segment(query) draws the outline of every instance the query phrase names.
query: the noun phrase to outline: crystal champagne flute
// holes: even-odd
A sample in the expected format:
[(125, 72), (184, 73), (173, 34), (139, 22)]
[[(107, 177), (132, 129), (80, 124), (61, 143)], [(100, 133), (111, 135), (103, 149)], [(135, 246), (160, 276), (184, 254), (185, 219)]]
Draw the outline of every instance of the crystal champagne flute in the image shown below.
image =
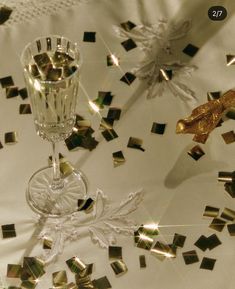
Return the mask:
[(69, 215), (76, 211), (78, 199), (84, 198), (87, 192), (87, 184), (83, 174), (80, 171), (74, 170), (68, 174), (62, 174), (60, 168), (60, 163), (58, 151), (58, 142), (66, 139), (72, 132), (76, 117), (76, 107), (78, 95), (80, 69), (81, 65), (81, 56), (77, 44), (64, 37), (53, 35), (50, 36), (38, 38), (24, 48), (21, 58), (21, 62), (23, 66), (26, 86), (29, 94), (36, 131), (39, 136), (51, 142), (52, 146), (52, 166), (46, 167), (39, 170), (30, 178), (26, 194), (26, 198), (31, 208), (40, 215), (54, 217)]

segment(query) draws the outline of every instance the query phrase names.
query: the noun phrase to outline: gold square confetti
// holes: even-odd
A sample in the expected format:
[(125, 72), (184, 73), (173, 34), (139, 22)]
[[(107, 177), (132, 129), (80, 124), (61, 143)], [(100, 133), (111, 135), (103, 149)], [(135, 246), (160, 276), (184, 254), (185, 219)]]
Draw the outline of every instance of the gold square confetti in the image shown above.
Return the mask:
[(2, 88), (6, 88), (9, 87), (14, 86), (14, 82), (12, 77), (10, 76), (6, 76), (8, 77), (0, 78), (0, 81)]
[(198, 240), (194, 243), (194, 245), (203, 251), (207, 251), (206, 250), (208, 247), (208, 240), (206, 236), (202, 235), (201, 235)]
[(13, 131), (14, 132), (9, 132), (5, 133), (5, 144), (14, 144), (18, 142), (17, 136), (17, 132)]
[(31, 114), (32, 113), (30, 104), (20, 104), (19, 109), (19, 114)]
[(213, 270), (216, 260), (217, 259), (215, 259), (204, 257), (202, 260), (201, 264), (200, 265), (200, 269), (202, 269)]
[(209, 226), (211, 228), (219, 232), (221, 232), (223, 229), (226, 223), (224, 220), (218, 218), (214, 218)]
[(10, 17), (10, 16), (13, 11), (10, 7), (4, 6), (3, 5), (0, 9), (0, 25), (4, 24)]
[(119, 260), (115, 261), (110, 264), (113, 270), (116, 275), (121, 275), (127, 272), (128, 270), (126, 265), (123, 260)]
[(235, 142), (235, 135), (234, 131), (230, 131), (222, 134), (221, 135), (224, 140), (226, 144), (230, 144), (234, 142)]
[(227, 227), (228, 231), (230, 235), (231, 236), (235, 236), (235, 224), (228, 224)]
[(66, 263), (71, 271), (72, 272), (76, 274), (77, 274), (82, 271), (86, 269), (86, 265), (82, 260), (75, 256), (70, 259), (66, 261)]
[(67, 278), (67, 274), (66, 271), (62, 270), (64, 271), (58, 271), (53, 273), (52, 276), (52, 280), (53, 286), (58, 287), (58, 286), (62, 286), (66, 284), (67, 284), (68, 280)]
[(112, 287), (107, 277), (105, 276), (103, 277), (102, 277), (98, 279), (95, 279), (91, 282), (94, 284), (95, 288), (100, 289), (107, 289), (112, 288)]
[(7, 87), (6, 90), (6, 98), (12, 98), (18, 96), (19, 92), (18, 91), (18, 87), (14, 86), (10, 87)]
[(109, 259), (122, 259), (122, 247), (116, 246), (109, 246), (108, 251), (109, 255)]
[(44, 237), (43, 240), (43, 249), (51, 249), (53, 244), (53, 240), (52, 239), (48, 237)]
[(221, 215), (221, 218), (225, 219), (229, 221), (234, 221), (235, 217), (235, 211), (228, 208), (224, 208), (224, 209)]
[[(29, 279), (31, 279), (31, 276), (33, 280), (35, 280), (42, 276), (46, 273), (44, 269), (45, 264), (44, 263), (42, 260), (36, 257), (24, 257), (23, 266), (23, 271), (25, 270), (26, 275), (29, 274)], [(21, 277), (22, 280), (26, 280), (28, 279), (22, 279), (22, 276)]]
[(152, 223), (148, 223), (150, 224), (145, 224), (139, 227), (138, 231), (141, 232), (150, 237), (155, 236), (156, 236), (160, 233), (159, 232), (158, 224)]
[(10, 278), (20, 278), (21, 276), (22, 271), (22, 267), (21, 265), (13, 264), (8, 264), (7, 267), (7, 277)]
[(21, 285), (20, 286), (21, 288), (26, 289), (34, 289), (36, 287), (37, 283), (37, 281), (35, 280), (25, 280), (27, 281), (22, 281)]
[(107, 66), (119, 66), (119, 64), (120, 58), (114, 55), (114, 54), (111, 54), (107, 55)]
[(221, 91), (215, 91), (213, 92), (208, 92), (207, 95), (207, 100), (209, 101), (213, 100), (218, 99), (221, 97)]
[(148, 236), (144, 233), (137, 230), (137, 231), (134, 232), (134, 239), (135, 245), (139, 248), (147, 250), (150, 250), (152, 246), (154, 241), (153, 238), (152, 238)]
[(39, 68), (43, 68), (47, 65), (52, 63), (51, 62), (50, 58), (46, 52), (39, 54), (33, 56), (35, 62)]
[(110, 130), (104, 130), (102, 133), (102, 134), (106, 140), (106, 141), (110, 141), (118, 137), (117, 133), (112, 129)]
[(185, 239), (186, 241), (186, 236), (185, 236), (175, 233), (173, 241), (173, 244), (174, 246), (183, 248), (184, 247)]
[(216, 234), (214, 234), (208, 237), (207, 238), (207, 245), (208, 243), (207, 247), (210, 251), (211, 250), (218, 246), (222, 244), (220, 240), (219, 239)]
[(78, 204), (78, 211), (85, 211), (85, 213), (90, 213), (93, 209), (95, 202), (92, 198), (87, 198), (89, 199), (78, 199), (77, 206)]
[(208, 217), (214, 217), (212, 218), (218, 217), (219, 213), (219, 208), (214, 207), (210, 206), (206, 206), (204, 211), (203, 216)]
[(15, 226), (14, 224), (5, 224), (7, 225), (3, 225), (1, 226), (2, 230), (2, 235), (4, 239), (7, 238), (9, 238), (16, 237), (16, 233)]
[(68, 161), (63, 160), (63, 161), (60, 162), (60, 171), (63, 177), (65, 178), (72, 174), (74, 171), (75, 170), (71, 163)]
[(218, 175), (218, 181), (228, 183), (233, 183), (235, 180), (235, 172), (219, 172)]
[(189, 155), (196, 161), (200, 159), (205, 153), (204, 152), (199, 145), (194, 146), (189, 152), (188, 150), (188, 155)]
[(111, 155), (113, 155), (113, 161), (114, 167), (120, 166), (121, 165), (125, 163), (125, 159), (122, 151), (118, 151), (116, 152), (115, 152)]
[(75, 283), (72, 282), (66, 285), (66, 289), (79, 289)]
[(145, 255), (141, 255), (140, 254), (139, 259), (140, 268), (146, 268), (146, 260)]
[(157, 134), (163, 135), (165, 131), (166, 124), (162, 123), (159, 123), (153, 122), (151, 132)]
[(130, 137), (128, 142), (127, 147), (140, 150), (144, 152), (145, 150), (146, 149), (142, 148), (143, 141), (141, 139), (133, 137)]
[(157, 241), (153, 247), (151, 249), (151, 253), (153, 253), (155, 255), (160, 257), (175, 258), (175, 253), (172, 249), (168, 244), (160, 243), (162, 242)]
[(227, 55), (226, 56), (227, 66), (234, 65), (235, 63), (235, 56), (230, 54), (229, 54)]
[(93, 264), (87, 264), (85, 269), (80, 271), (81, 272), (76, 273), (75, 278), (79, 280), (80, 279), (90, 276), (93, 272)]
[(182, 253), (184, 260), (185, 264), (187, 265), (192, 264), (200, 261), (199, 260), (199, 259), (196, 251), (194, 250), (190, 251), (189, 251)]

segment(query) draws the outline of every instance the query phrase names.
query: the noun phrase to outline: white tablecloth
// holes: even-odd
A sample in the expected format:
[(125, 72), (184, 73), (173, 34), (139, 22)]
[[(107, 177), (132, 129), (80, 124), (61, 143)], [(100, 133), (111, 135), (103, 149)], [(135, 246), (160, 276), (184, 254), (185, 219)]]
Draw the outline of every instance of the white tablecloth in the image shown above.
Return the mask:
[[(228, 16), (224, 21), (212, 22), (206, 14), (213, 2), (201, 0), (194, 1), (172, 0), (96, 0), (83, 3), (59, 13), (9, 27), (0, 26), (0, 49), (1, 53), (0, 78), (10, 75), (14, 78), (15, 84), (21, 88), (24, 84), (20, 62), (20, 55), (25, 45), (36, 37), (52, 34), (63, 35), (79, 43), (83, 57), (82, 75), (78, 113), (91, 120), (96, 131), (95, 135), (100, 142), (96, 149), (91, 152), (83, 150), (71, 152), (61, 143), (61, 152), (71, 161), (84, 172), (89, 182), (89, 194), (94, 194), (98, 187), (106, 194), (112, 203), (120, 202), (131, 193), (143, 188), (145, 193), (144, 200), (132, 217), (140, 224), (152, 222), (159, 223), (161, 235), (156, 239), (170, 243), (175, 233), (187, 236), (184, 248), (178, 250), (177, 258), (161, 262), (147, 251), (134, 247), (133, 238), (121, 235), (117, 239), (117, 245), (123, 246), (123, 258), (129, 271), (121, 277), (116, 277), (110, 266), (107, 251), (92, 243), (89, 236), (85, 236), (67, 245), (55, 263), (49, 265), (37, 288), (48, 288), (52, 286), (50, 273), (61, 270), (68, 270), (65, 261), (76, 255), (87, 263), (95, 263), (92, 279), (107, 275), (113, 288), (165, 288), (208, 288), (234, 288), (234, 239), (229, 234), (226, 228), (220, 233), (209, 228), (210, 220), (202, 217), (206, 205), (235, 209), (235, 202), (224, 190), (223, 186), (217, 182), (217, 171), (233, 171), (234, 144), (226, 145), (220, 134), (234, 129), (234, 120), (227, 121), (212, 133), (205, 145), (201, 145), (206, 155), (196, 162), (186, 152), (195, 145), (191, 135), (175, 135), (175, 128), (177, 120), (190, 114), (194, 107), (205, 102), (207, 91), (225, 91), (234, 87), (234, 66), (226, 67), (226, 54), (235, 54), (234, 37), (235, 19), (233, 15), (235, 8), (233, 1), (219, 1), (228, 10)], [(42, 251), (42, 247), (35, 234), (37, 217), (29, 208), (25, 199), (25, 191), (28, 180), (34, 171), (46, 165), (50, 149), (49, 144), (38, 137), (35, 132), (32, 115), (19, 115), (18, 108), (20, 104), (30, 102), (19, 98), (6, 99), (4, 89), (0, 90), (0, 139), (4, 146), (0, 151), (1, 164), (0, 169), (0, 225), (15, 223), (17, 238), (0, 239), (0, 273), (4, 285), (18, 284), (15, 280), (6, 278), (7, 264), (21, 264), (23, 256), (36, 256)], [(188, 19), (192, 19), (192, 28), (185, 37), (176, 41), (178, 49), (177, 59), (195, 65), (199, 68), (190, 77), (182, 80), (196, 93), (197, 103), (191, 106), (166, 91), (162, 97), (157, 97), (151, 100), (146, 100), (146, 86), (137, 79), (129, 86), (119, 80), (124, 74), (139, 64), (144, 54), (138, 47), (127, 52), (121, 45), (122, 40), (114, 33), (113, 26), (130, 20), (136, 24), (148, 25), (156, 23), (163, 18), (176, 21)], [(90, 114), (87, 103), (87, 95), (91, 100), (97, 97), (98, 91), (111, 91), (114, 96), (112, 106), (123, 108), (120, 120), (116, 122), (115, 130), (120, 137), (109, 142), (103, 139), (98, 129), (99, 116)], [(195, 241), (202, 235), (210, 236), (215, 232), (223, 244), (212, 250), (204, 252), (194, 246)], [(200, 262), (190, 265), (185, 265), (181, 252), (197, 249)], [(122, 149), (126, 159), (126, 164), (113, 168), (112, 153)], [(130, 136), (143, 139), (144, 152), (126, 147)], [(16, 145), (4, 145), (4, 132), (17, 131), (19, 140)], [(217, 260), (213, 271), (199, 269), (203, 257), (213, 258)], [(167, 123), (165, 135), (151, 134), (152, 122)], [(180, 52), (189, 42), (200, 48), (195, 57), (190, 57)], [(116, 67), (107, 67), (106, 56), (112, 52), (120, 58), (120, 69)], [(96, 43), (83, 42), (84, 31), (96, 31)], [(138, 259), (140, 254), (146, 254), (147, 269), (140, 269)], [(72, 274), (68, 277), (72, 282)]]

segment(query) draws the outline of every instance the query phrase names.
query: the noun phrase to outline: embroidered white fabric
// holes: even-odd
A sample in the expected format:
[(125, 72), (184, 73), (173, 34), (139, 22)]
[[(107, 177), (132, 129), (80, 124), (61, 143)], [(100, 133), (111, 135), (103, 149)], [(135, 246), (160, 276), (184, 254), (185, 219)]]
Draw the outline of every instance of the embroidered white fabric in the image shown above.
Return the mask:
[(55, 259), (59, 254), (61, 254), (66, 243), (78, 240), (85, 235), (90, 235), (91, 240), (99, 245), (100, 247), (105, 248), (116, 243), (116, 235), (121, 234), (128, 235), (132, 235), (137, 228), (136, 222), (133, 220), (128, 218), (131, 213), (137, 210), (144, 197), (144, 193), (142, 190), (129, 194), (126, 199), (119, 204), (110, 204), (105, 194), (101, 190), (97, 190), (96, 194), (93, 198), (95, 201), (93, 212), (87, 214), (82, 212), (78, 212), (68, 217), (56, 219), (44, 219), (41, 217), (38, 224), (38, 230), (41, 231), (38, 238), (42, 240), (46, 238), (53, 240), (53, 244), (51, 250), (43, 250), (45, 251), (42, 256), (38, 256), (41, 258), (47, 263), (49, 263)]
[[(147, 84), (147, 98), (150, 99), (158, 96), (162, 96), (167, 89), (175, 96), (179, 97), (184, 101), (193, 103), (195, 100), (195, 93), (186, 84), (182, 83), (182, 79), (186, 76), (190, 76), (191, 74), (197, 67), (194, 65), (183, 63), (179, 60), (175, 59), (173, 45), (172, 45), (174, 41), (184, 37), (187, 34), (191, 27), (191, 21), (189, 20), (181, 21), (173, 23), (163, 19), (156, 24), (148, 25), (138, 25), (128, 31), (120, 26), (114, 26), (114, 30), (119, 38), (130, 38), (135, 41), (144, 54), (144, 58), (131, 72), (135, 74), (140, 80), (145, 80)], [(170, 70), (173, 76), (172, 79), (165, 79), (161, 80), (160, 77), (161, 70)]]
[(51, 15), (80, 3), (84, 3), (90, 0), (0, 0), (0, 8), (4, 6), (11, 8), (13, 11), (8, 20), (3, 25), (9, 26), (23, 22), (27, 21), (27, 22), (44, 15)]

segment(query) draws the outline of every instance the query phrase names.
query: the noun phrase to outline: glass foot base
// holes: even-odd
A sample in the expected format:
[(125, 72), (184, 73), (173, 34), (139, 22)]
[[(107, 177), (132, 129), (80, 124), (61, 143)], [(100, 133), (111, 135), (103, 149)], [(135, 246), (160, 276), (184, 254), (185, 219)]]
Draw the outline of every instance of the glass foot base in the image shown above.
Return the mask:
[(47, 167), (37, 171), (30, 179), (26, 193), (26, 198), (29, 205), (33, 211), (41, 215), (48, 217), (61, 217), (72, 214), (78, 210), (78, 199), (85, 199), (87, 192), (87, 183), (84, 176), (81, 172), (76, 170), (69, 175), (63, 178), (64, 186), (57, 190), (51, 190), (52, 172), (52, 167)]

